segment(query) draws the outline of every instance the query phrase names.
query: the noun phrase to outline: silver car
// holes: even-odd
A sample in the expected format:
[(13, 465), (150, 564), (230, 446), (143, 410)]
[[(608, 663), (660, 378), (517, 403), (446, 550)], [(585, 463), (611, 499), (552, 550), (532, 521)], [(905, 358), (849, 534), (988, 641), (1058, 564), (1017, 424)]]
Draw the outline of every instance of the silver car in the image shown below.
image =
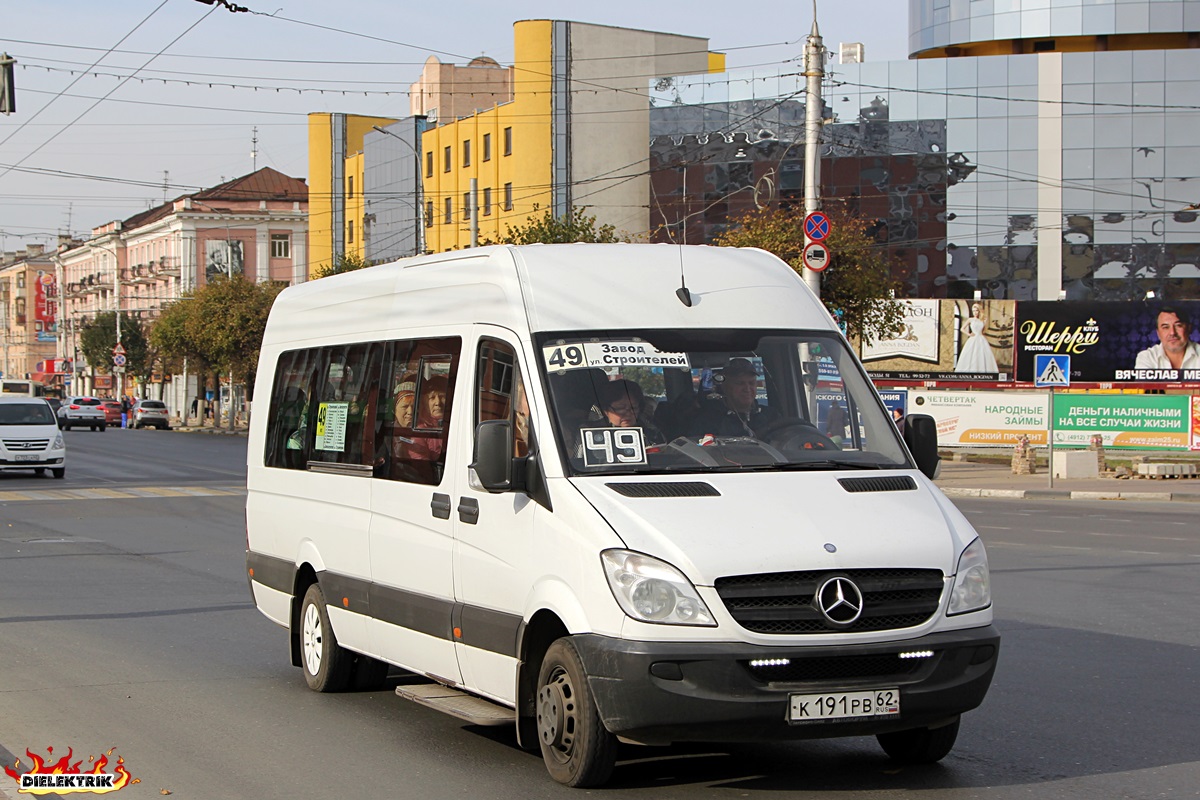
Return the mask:
[(169, 430), (169, 411), (162, 401), (147, 399), (137, 401), (132, 411), (132, 425), (138, 429), (149, 426), (165, 430)]
[(74, 427), (88, 427), (93, 431), (98, 430), (102, 432), (106, 429), (106, 416), (100, 398), (89, 396), (76, 396), (66, 398), (58, 411), (59, 423), (63, 430), (69, 430)]

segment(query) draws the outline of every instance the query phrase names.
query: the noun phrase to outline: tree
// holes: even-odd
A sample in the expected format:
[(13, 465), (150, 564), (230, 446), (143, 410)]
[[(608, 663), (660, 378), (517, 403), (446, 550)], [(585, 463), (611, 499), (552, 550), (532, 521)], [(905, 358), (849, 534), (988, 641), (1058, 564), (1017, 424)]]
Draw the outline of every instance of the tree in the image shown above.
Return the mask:
[(357, 254), (351, 253), (340, 253), (335, 258), (332, 264), (318, 266), (311, 272), (313, 280), (354, 271), (372, 266), (372, 262)]
[[(899, 332), (903, 311), (902, 304), (892, 298), (899, 284), (893, 277), (891, 261), (867, 233), (868, 222), (835, 205), (825, 210), (831, 221), (831, 233), (826, 241), (831, 255), (830, 265), (821, 275), (821, 300), (836, 318), (839, 314), (849, 336), (857, 336), (867, 343)], [(749, 212), (736, 221), (737, 226), (718, 237), (715, 243), (721, 246), (762, 248), (778, 256), (799, 273), (802, 269), (802, 257), (804, 245), (803, 212), (797, 209), (778, 209), (772, 208)]]
[[(100, 368), (111, 373), (114, 347), (117, 343), (116, 330), (116, 311), (99, 312), (92, 320), (80, 328), (80, 348), (93, 369)], [(151, 368), (148, 343), (140, 320), (121, 311), (121, 343), (125, 351), (127, 374), (148, 377)]]
[(177, 361), (187, 357), (199, 374), (208, 374), (213, 387), (218, 386), (221, 375), (232, 373), (234, 380), (246, 384), (248, 396), (252, 397), (259, 353), (268, 315), (275, 298), (285, 285), (277, 282), (253, 283), (236, 274), (232, 279), (217, 275), (205, 286), (186, 295), (183, 300), (166, 308), (153, 327), (150, 338), (165, 359)]
[[(606, 224), (597, 226), (597, 218), (586, 214), (586, 207), (573, 207), (571, 214), (564, 217), (556, 217), (551, 210), (546, 210), (541, 216), (537, 216), (538, 206), (534, 205), (534, 214), (528, 217), (525, 225), (517, 226), (508, 226), (506, 231), (497, 244), (569, 243), (581, 242), (598, 243), (611, 243), (629, 240), (617, 236), (614, 226)], [(487, 244), (494, 244), (488, 240)]]

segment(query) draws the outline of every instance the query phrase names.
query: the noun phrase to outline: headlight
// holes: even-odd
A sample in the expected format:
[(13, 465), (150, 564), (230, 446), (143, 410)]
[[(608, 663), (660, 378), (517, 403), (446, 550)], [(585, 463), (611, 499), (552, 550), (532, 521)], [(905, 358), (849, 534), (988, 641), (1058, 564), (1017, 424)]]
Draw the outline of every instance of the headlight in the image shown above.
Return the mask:
[(678, 625), (715, 626), (715, 622), (706, 606), (689, 580), (673, 566), (650, 556), (626, 550), (608, 550), (600, 553), (611, 590), (624, 612), (633, 619), (647, 622)]
[(53, 444), (53, 449), (63, 449), (65, 446), (64, 440), (61, 432), (57, 434)]
[(965, 549), (960, 557), (947, 614), (955, 615), (979, 610), (990, 606), (990, 579), (988, 563), (985, 549), (981, 539), (977, 538)]

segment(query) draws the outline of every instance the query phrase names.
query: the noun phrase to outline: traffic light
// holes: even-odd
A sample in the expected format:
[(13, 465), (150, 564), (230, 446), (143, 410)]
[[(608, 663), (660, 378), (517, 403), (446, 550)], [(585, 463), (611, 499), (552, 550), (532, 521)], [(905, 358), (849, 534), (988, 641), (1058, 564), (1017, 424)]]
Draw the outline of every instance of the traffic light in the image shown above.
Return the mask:
[(10, 58), (6, 52), (0, 55), (0, 113), (9, 114), (16, 112), (14, 66), (16, 61)]

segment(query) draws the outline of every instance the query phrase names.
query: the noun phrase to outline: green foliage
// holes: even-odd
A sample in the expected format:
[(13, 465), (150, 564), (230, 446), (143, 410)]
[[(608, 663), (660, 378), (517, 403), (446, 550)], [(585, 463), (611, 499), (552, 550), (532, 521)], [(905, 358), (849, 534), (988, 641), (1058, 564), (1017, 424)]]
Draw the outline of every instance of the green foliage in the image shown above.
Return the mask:
[[(821, 300), (830, 311), (840, 310), (849, 337), (857, 336), (867, 343), (899, 332), (903, 311), (902, 306), (892, 295), (899, 285), (892, 275), (892, 266), (885, 254), (866, 232), (867, 222), (847, 212), (839, 205), (824, 209), (831, 221), (831, 233), (826, 243), (832, 256), (829, 267), (821, 273)], [(803, 231), (804, 212), (799, 209), (765, 209), (751, 212), (737, 220), (737, 226), (717, 238), (716, 244), (722, 246), (762, 248), (778, 256), (798, 272), (802, 273), (802, 255), (805, 242)]]
[(497, 244), (570, 243), (580, 242), (599, 243), (611, 243), (629, 240), (617, 236), (614, 226), (606, 224), (597, 226), (597, 217), (586, 215), (586, 207), (574, 207), (570, 215), (560, 218), (555, 217), (551, 210), (546, 210), (540, 217), (536, 214), (538, 207), (534, 206), (535, 214), (527, 218), (527, 224), (520, 226), (508, 226), (505, 235), (501, 237), (499, 242), (488, 241), (483, 244)]
[(312, 279), (317, 279), (359, 270), (373, 265), (372, 262), (359, 255), (342, 253), (337, 255), (332, 264), (318, 266), (312, 272)]
[[(89, 322), (80, 328), (80, 348), (91, 366), (110, 373), (112, 368), (113, 349), (117, 343), (116, 330), (116, 312), (100, 312)], [(151, 361), (148, 342), (140, 320), (121, 312), (121, 343), (125, 350), (127, 373), (147, 377), (151, 367)]]
[(181, 301), (165, 309), (151, 332), (150, 338), (165, 359), (180, 360), (186, 356), (197, 370), (213, 369), (222, 374), (232, 372), (236, 381), (244, 383), (252, 395), (256, 367), (267, 317), (275, 298), (284, 287), (281, 282), (253, 283), (236, 274), (232, 279), (219, 276)]

